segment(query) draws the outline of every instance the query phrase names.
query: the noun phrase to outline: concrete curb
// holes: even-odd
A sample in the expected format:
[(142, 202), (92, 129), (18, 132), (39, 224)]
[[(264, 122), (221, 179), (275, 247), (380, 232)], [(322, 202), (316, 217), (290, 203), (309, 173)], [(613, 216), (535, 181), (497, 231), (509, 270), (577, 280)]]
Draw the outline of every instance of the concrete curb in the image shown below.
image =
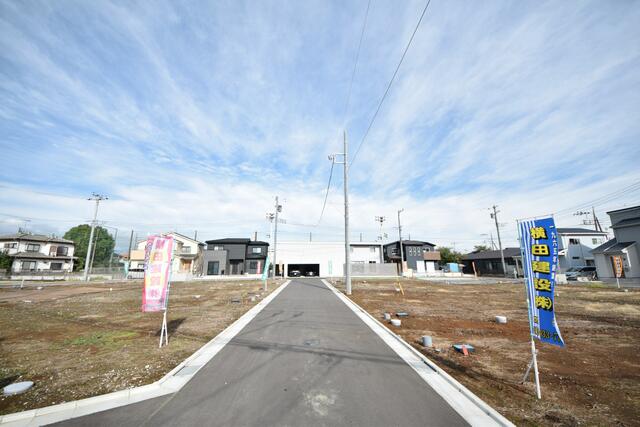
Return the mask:
[(159, 380), (151, 384), (83, 399), (31, 410), (9, 414), (0, 417), (0, 424), (4, 427), (40, 426), (62, 421), (131, 404), (157, 397), (172, 394), (178, 391), (236, 335), (281, 292), (288, 286), (291, 281), (287, 281), (244, 314), (225, 329)]
[(515, 426), (511, 422), (461, 384), (399, 336), (392, 331), (328, 282), (323, 279), (323, 283), (331, 290), (390, 347), (410, 366), (459, 414), (473, 426)]

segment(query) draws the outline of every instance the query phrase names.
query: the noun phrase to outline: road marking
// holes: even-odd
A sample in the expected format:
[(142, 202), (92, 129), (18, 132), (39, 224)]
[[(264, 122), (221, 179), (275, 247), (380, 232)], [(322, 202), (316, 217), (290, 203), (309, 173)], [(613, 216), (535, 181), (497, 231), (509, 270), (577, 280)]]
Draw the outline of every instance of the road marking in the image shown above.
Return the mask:
[(325, 280), (321, 281), (401, 358), (435, 391), (462, 417), (473, 426), (514, 426), (511, 422), (453, 378), (396, 334), (391, 331), (380, 322)]

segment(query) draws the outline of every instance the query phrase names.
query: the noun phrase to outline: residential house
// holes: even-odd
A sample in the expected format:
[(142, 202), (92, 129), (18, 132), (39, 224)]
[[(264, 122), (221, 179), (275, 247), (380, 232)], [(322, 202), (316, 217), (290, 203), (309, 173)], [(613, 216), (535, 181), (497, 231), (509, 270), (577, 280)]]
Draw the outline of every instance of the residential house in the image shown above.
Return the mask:
[(558, 273), (564, 273), (569, 269), (574, 267), (589, 266), (595, 266), (595, 261), (591, 250), (607, 241), (607, 233), (583, 228), (557, 228), (558, 240)]
[[(185, 280), (191, 277), (202, 275), (203, 265), (203, 256), (205, 244), (176, 232), (169, 232), (164, 235), (174, 237), (174, 242), (172, 268), (172, 280), (176, 281)], [(129, 257), (130, 262), (129, 267), (130, 277), (141, 277), (144, 271), (145, 257), (145, 251), (147, 239), (136, 242), (135, 249), (132, 250)]]
[(203, 274), (207, 276), (225, 275), (262, 274), (267, 256), (269, 243), (261, 241), (253, 241), (247, 238), (223, 238), (225, 239), (210, 240), (206, 241), (207, 247), (203, 254)]
[[(403, 240), (402, 243), (403, 251), (402, 251), (404, 271), (410, 269), (417, 273), (429, 273), (435, 271), (440, 260), (440, 253), (434, 249), (436, 245), (425, 241), (411, 240)], [(384, 258), (385, 262), (399, 263), (401, 254), (399, 241), (394, 241), (383, 245), (384, 251)]]
[(608, 279), (615, 278), (614, 269), (614, 256), (622, 257), (623, 263), (623, 278), (630, 279), (636, 279), (640, 278), (640, 206), (636, 206), (607, 212), (611, 221), (611, 228), (614, 234), (614, 238), (597, 247), (592, 250), (599, 279)]
[(13, 234), (0, 236), (0, 251), (13, 257), (10, 275), (26, 275), (34, 273), (39, 276), (44, 274), (57, 275), (72, 272), (74, 261), (74, 241), (45, 235), (22, 233)]
[[(463, 255), (462, 260), (464, 267), (463, 272), (469, 274), (473, 274), (495, 276), (505, 276), (503, 268), (501, 254), (499, 250), (483, 250)], [(508, 247), (503, 249), (504, 256), (506, 267), (506, 275), (510, 277), (518, 276), (523, 276), (523, 273), (520, 248), (514, 247)]]

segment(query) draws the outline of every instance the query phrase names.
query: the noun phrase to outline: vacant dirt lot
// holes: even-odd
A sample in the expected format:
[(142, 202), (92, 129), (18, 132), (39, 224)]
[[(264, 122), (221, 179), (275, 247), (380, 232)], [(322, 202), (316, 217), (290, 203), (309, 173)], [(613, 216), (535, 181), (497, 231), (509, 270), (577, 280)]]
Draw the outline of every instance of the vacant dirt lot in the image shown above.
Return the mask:
[[(524, 385), (520, 383), (530, 359), (529, 329), (523, 284), (451, 285), (406, 280), (401, 283), (405, 291), (404, 297), (397, 291), (394, 282), (385, 281), (354, 282), (352, 299), (377, 318), (381, 318), (383, 312), (395, 313), (405, 311), (410, 314), (396, 330), (402, 337), (517, 425), (640, 425), (640, 358), (638, 346), (640, 342), (640, 290), (624, 292), (609, 288), (600, 288), (581, 285), (557, 286), (556, 310), (558, 322), (566, 344), (564, 349), (537, 342), (543, 399), (539, 401), (535, 398), (532, 380)], [(466, 357), (452, 349), (451, 344), (468, 343), (476, 348), (476, 352)], [(433, 336), (434, 349), (426, 349), (418, 343), (422, 335)], [(508, 316), (508, 323), (503, 326), (494, 322), (494, 315)]]
[[(172, 284), (168, 314), (169, 345), (159, 350), (158, 345), (162, 313), (144, 313), (140, 312), (142, 289), (141, 281), (124, 284), (98, 284), (45, 287), (41, 290), (33, 289), (0, 289), (0, 388), (14, 381), (31, 380), (36, 384), (29, 392), (18, 396), (0, 397), (0, 415), (92, 396), (150, 383), (156, 381), (239, 317), (263, 297), (261, 282), (252, 281), (238, 282), (204, 281)], [(270, 282), (269, 292), (278, 286)], [(252, 302), (252, 295), (260, 296)]]

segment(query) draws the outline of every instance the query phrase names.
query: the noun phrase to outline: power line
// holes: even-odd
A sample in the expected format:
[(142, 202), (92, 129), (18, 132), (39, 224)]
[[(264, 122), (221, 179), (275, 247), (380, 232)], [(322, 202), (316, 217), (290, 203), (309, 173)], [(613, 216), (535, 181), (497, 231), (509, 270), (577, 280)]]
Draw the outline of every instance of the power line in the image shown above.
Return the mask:
[(332, 160), (331, 165), (329, 178), (326, 190), (323, 204), (322, 208), (321, 213), (316, 226), (320, 224), (322, 220), (326, 205), (330, 189), (332, 177), (333, 169), (334, 169), (335, 161)]
[(345, 109), (343, 119), (343, 128), (349, 111), (350, 102), (352, 91), (353, 83), (354, 81), (360, 54), (363, 39), (367, 23), (370, 8), (371, 0), (368, 1), (368, 2), (362, 27), (359, 41), (355, 60), (351, 78), (348, 91), (347, 100), (345, 105)]
[(400, 67), (415, 36), (432, 0), (428, 0), (410, 38), (405, 48), (398, 64), (392, 76), (371, 120), (363, 137), (351, 160), (351, 164), (349, 165), (349, 169), (353, 164), (373, 125), (384, 102), (396, 77)]

